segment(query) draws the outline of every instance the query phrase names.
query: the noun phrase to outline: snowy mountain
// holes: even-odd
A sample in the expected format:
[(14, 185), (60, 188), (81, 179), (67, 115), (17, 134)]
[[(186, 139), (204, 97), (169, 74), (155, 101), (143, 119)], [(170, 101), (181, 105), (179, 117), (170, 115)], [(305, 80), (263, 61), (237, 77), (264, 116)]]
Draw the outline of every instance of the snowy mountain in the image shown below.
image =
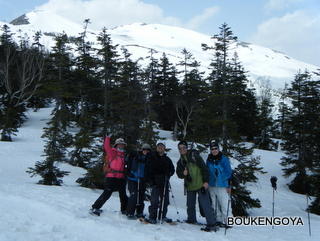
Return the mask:
[[(182, 58), (181, 51), (184, 47), (193, 54), (197, 60), (201, 62), (203, 71), (208, 71), (209, 63), (212, 55), (202, 50), (201, 45), (203, 42), (212, 47), (214, 43), (210, 36), (190, 30), (182, 28), (158, 24), (151, 24), (136, 23), (129, 25), (121, 26), (107, 31), (112, 37), (113, 43), (126, 47), (133, 55), (133, 59), (144, 58), (150, 55), (150, 48), (156, 50), (155, 57), (160, 57), (164, 51), (173, 63), (178, 63)], [(232, 51), (236, 51), (244, 67), (248, 72), (251, 82), (255, 87), (259, 87), (259, 81), (262, 79), (270, 80), (271, 86), (275, 89), (282, 88), (285, 82), (289, 83), (299, 70), (303, 71), (307, 69), (312, 72), (318, 70), (319, 66), (308, 64), (292, 58), (283, 53), (264, 47), (244, 42), (240, 42), (232, 47)], [(70, 36), (76, 36), (84, 30), (82, 25), (71, 21), (55, 13), (46, 10), (37, 10), (26, 14), (8, 24), (17, 37), (26, 34), (31, 38), (37, 30), (41, 30), (44, 35), (42, 43), (49, 48), (53, 45), (52, 34), (65, 32)], [(101, 29), (91, 29), (89, 24), (89, 32), (88, 39), (95, 43), (97, 35)], [(6, 24), (0, 21), (0, 25)]]
[[(134, 220), (129, 220), (119, 212), (120, 208), (118, 194), (114, 194), (103, 207), (104, 212), (100, 217), (92, 216), (87, 211), (103, 190), (93, 190), (81, 187), (74, 181), (86, 172), (82, 169), (63, 164), (60, 168), (71, 172), (69, 176), (64, 177), (64, 183), (61, 187), (36, 185), (38, 178), (31, 179), (25, 171), (41, 159), (44, 144), (41, 138), (45, 125), (53, 108), (46, 108), (35, 112), (27, 112), (28, 120), (19, 131), (13, 142), (0, 142), (0, 241), (103, 241), (107, 240), (134, 241), (149, 241), (153, 240), (166, 241), (205, 241), (214, 240), (229, 241), (233, 240), (242, 241), (254, 240), (261, 241), (315, 241), (320, 239), (320, 216), (310, 214), (312, 234), (309, 238), (305, 196), (297, 194), (291, 192), (285, 184), (290, 181), (282, 177), (282, 172), (279, 163), (283, 153), (258, 150), (255, 150), (255, 155), (261, 156), (261, 165), (267, 173), (259, 175), (257, 183), (249, 187), (252, 192), (252, 196), (261, 199), (262, 208), (250, 210), (250, 215), (255, 216), (272, 216), (272, 189), (269, 180), (271, 176), (278, 176), (278, 188), (275, 194), (275, 216), (282, 216), (301, 217), (305, 226), (277, 226), (273, 229), (269, 226), (236, 226), (228, 230), (226, 236), (223, 229), (213, 233), (201, 232), (199, 226), (181, 223), (174, 226), (168, 224), (146, 225)], [(186, 198), (183, 194), (183, 181), (175, 175), (170, 180), (175, 199), (170, 201), (168, 216), (174, 219), (186, 219)], [(179, 155), (176, 142), (172, 140), (170, 132), (161, 131), (161, 136), (165, 138), (166, 146), (172, 149), (168, 154), (176, 166)], [(205, 222), (198, 212), (197, 217), (199, 222)], [(150, 203), (146, 203), (145, 214)]]

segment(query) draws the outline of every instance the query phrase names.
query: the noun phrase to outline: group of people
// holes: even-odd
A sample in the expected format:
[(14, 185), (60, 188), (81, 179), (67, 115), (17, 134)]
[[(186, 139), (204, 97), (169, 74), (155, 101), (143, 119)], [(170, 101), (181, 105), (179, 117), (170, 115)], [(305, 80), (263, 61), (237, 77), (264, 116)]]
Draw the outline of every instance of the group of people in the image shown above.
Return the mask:
[[(180, 153), (180, 159), (178, 160), (176, 170), (171, 159), (166, 154), (166, 145), (162, 142), (158, 142), (156, 146), (156, 150), (152, 152), (150, 144), (143, 144), (141, 150), (136, 153), (126, 154), (125, 152), (126, 142), (121, 138), (116, 140), (112, 148), (110, 144), (110, 137), (106, 136), (104, 143), (105, 159), (104, 169), (105, 173), (105, 188), (103, 192), (92, 206), (91, 211), (92, 214), (98, 215), (102, 212), (101, 208), (114, 191), (118, 191), (121, 205), (121, 212), (129, 219), (133, 219), (141, 218), (148, 223), (155, 224), (159, 221), (169, 223), (173, 220), (167, 217), (167, 211), (169, 203), (170, 177), (176, 173), (179, 179), (184, 179), (184, 183), (185, 193), (187, 197), (187, 223), (193, 224), (197, 224), (196, 207), (197, 195), (202, 215), (206, 218), (206, 227), (201, 230), (207, 231), (215, 231), (220, 227), (226, 227), (227, 209), (232, 207), (227, 205), (231, 190), (229, 184), (232, 172), (229, 159), (221, 153), (218, 142), (213, 140), (210, 144), (210, 153), (205, 163), (198, 151), (188, 148), (188, 143), (184, 141), (178, 142), (178, 149)], [(146, 188), (147, 185), (151, 187), (150, 205), (148, 208), (149, 216), (145, 218), (144, 213), (144, 204)], [(127, 196), (126, 191), (127, 186), (129, 191), (129, 197)]]

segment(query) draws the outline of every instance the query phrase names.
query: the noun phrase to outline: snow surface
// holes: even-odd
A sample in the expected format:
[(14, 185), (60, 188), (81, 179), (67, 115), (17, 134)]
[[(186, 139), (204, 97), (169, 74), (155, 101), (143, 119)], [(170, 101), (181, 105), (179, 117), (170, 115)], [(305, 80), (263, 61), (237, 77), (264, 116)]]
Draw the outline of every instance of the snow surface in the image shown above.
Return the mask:
[[(186, 224), (179, 224), (175, 226), (166, 224), (158, 225), (144, 225), (137, 221), (128, 220), (119, 213), (120, 206), (118, 197), (116, 193), (111, 197), (103, 207), (104, 213), (98, 218), (87, 213), (91, 205), (101, 193), (101, 190), (93, 190), (81, 187), (75, 183), (76, 179), (86, 172), (82, 169), (65, 165), (59, 166), (63, 170), (71, 171), (71, 175), (64, 177), (64, 185), (60, 187), (36, 185), (38, 178), (31, 179), (25, 171), (34, 165), (36, 161), (42, 160), (43, 149), (42, 130), (48, 120), (52, 109), (46, 108), (35, 112), (28, 112), (29, 119), (20, 130), (13, 143), (5, 142), (0, 142), (0, 241), (96, 241), (115, 240), (126, 241), (130, 240), (149, 241), (153, 240), (168, 241), (205, 241), (214, 240), (227, 241), (231, 240), (244, 241), (252, 240), (265, 241), (282, 241), (286, 240), (297, 241), (319, 240), (320, 234), (319, 228), (320, 222), (320, 217), (311, 213), (312, 236), (308, 237), (307, 213), (304, 211), (306, 207), (306, 200), (304, 196), (290, 192), (285, 184), (289, 181), (281, 177), (281, 168), (278, 163), (283, 153), (255, 150), (255, 154), (261, 156), (261, 164), (268, 173), (259, 176), (259, 182), (250, 186), (253, 196), (261, 200), (262, 208), (250, 210), (252, 216), (270, 216), (272, 212), (272, 190), (269, 179), (274, 175), (278, 177), (278, 190), (275, 195), (275, 215), (280, 216), (301, 216), (304, 222), (305, 226), (274, 227), (252, 227), (238, 226), (228, 230), (225, 237), (223, 229), (214, 234), (200, 231), (198, 226)], [(183, 194), (183, 182), (174, 175), (171, 179), (171, 183), (179, 215), (172, 200), (169, 208), (168, 217), (186, 219), (185, 198)], [(170, 132), (160, 131), (160, 135), (167, 138), (165, 142), (167, 147), (171, 149), (169, 155), (176, 165), (179, 155), (176, 147), (177, 143), (170, 138)], [(198, 221), (204, 222), (204, 219), (199, 217)], [(145, 214), (147, 211), (148, 203), (146, 203)]]

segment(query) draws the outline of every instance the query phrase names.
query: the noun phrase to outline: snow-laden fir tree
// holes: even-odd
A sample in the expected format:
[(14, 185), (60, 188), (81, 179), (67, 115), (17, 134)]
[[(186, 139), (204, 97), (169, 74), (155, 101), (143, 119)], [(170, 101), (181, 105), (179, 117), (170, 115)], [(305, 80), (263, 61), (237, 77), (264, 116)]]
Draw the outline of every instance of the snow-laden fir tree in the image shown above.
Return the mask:
[(211, 47), (203, 43), (203, 50), (214, 50), (212, 63), (210, 64), (211, 72), (208, 79), (210, 84), (209, 94), (206, 101), (205, 107), (200, 114), (197, 131), (203, 136), (203, 142), (208, 143), (212, 138), (221, 140), (224, 154), (231, 158), (235, 159), (239, 164), (236, 168), (232, 180), (232, 199), (233, 215), (238, 216), (244, 216), (248, 215), (248, 208), (261, 207), (259, 200), (251, 197), (246, 185), (249, 182), (254, 182), (258, 179), (255, 176), (257, 172), (262, 172), (262, 168), (259, 167), (259, 162), (258, 158), (252, 156), (253, 149), (243, 144), (243, 137), (246, 136), (246, 139), (251, 139), (255, 133), (251, 131), (255, 129), (257, 108), (256, 104), (256, 100), (252, 90), (247, 87), (248, 80), (244, 70), (239, 61), (236, 54), (231, 54), (233, 49), (236, 45), (236, 38), (230, 28), (227, 24), (223, 24), (220, 28), (220, 33), (214, 36), (215, 44)]

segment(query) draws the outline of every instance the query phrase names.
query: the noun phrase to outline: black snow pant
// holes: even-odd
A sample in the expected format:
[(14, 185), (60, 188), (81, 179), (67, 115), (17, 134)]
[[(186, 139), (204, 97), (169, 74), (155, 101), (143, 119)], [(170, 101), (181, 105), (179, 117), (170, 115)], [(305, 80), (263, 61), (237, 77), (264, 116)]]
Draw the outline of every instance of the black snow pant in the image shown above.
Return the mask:
[[(158, 217), (158, 220), (165, 218), (167, 213), (167, 208), (169, 204), (169, 192), (168, 185), (164, 185), (166, 186), (153, 186), (152, 188), (150, 201), (151, 205), (149, 207), (149, 218), (152, 219), (156, 220)], [(164, 193), (164, 198), (163, 196)]]
[(187, 191), (187, 209), (188, 221), (192, 222), (196, 222), (196, 211), (195, 207), (196, 203), (196, 198), (197, 194), (198, 196), (199, 205), (202, 210), (207, 222), (207, 225), (213, 225), (216, 221), (214, 214), (214, 211), (211, 206), (209, 193), (206, 189), (204, 193), (200, 190), (196, 190), (194, 191)]
[(130, 194), (129, 196), (127, 210), (127, 215), (134, 215), (136, 210), (136, 215), (139, 216), (143, 215), (144, 205), (145, 194), (146, 188), (144, 181), (138, 181), (140, 182), (129, 180), (128, 181), (128, 189)]
[(118, 191), (121, 205), (121, 212), (125, 213), (127, 206), (128, 198), (126, 194), (126, 179), (122, 178), (105, 178), (105, 188), (103, 192), (95, 202), (92, 206), (92, 208), (100, 209), (110, 197), (111, 195), (114, 191)]

